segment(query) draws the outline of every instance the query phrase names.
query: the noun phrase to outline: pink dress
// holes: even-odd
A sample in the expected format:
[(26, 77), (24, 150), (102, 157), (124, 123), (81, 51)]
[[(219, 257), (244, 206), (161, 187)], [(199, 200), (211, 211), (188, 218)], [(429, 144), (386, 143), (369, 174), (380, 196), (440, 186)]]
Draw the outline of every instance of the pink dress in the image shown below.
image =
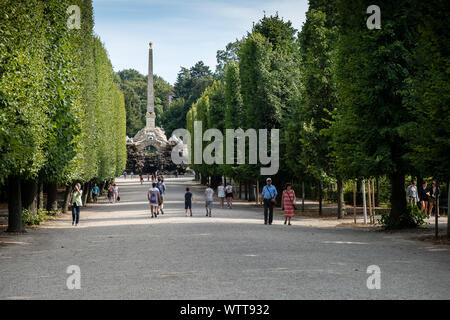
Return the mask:
[(295, 194), (294, 190), (291, 189), (290, 191), (284, 190), (283, 193), (283, 198), (284, 216), (287, 217), (294, 217), (294, 209)]

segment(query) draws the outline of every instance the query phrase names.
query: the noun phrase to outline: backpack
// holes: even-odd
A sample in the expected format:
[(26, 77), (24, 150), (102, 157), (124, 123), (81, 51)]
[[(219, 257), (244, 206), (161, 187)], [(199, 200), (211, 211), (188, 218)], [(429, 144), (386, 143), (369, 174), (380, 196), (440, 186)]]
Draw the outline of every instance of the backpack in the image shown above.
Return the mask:
[(152, 192), (150, 198), (150, 200), (152, 203), (156, 203), (157, 202), (156, 195), (156, 194)]

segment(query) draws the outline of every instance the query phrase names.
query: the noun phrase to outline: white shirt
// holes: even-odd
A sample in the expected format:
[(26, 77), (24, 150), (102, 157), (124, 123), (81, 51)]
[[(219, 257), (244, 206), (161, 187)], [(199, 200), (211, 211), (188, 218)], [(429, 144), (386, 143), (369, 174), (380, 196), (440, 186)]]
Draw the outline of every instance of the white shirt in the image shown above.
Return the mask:
[(224, 188), (224, 186), (220, 185), (222, 186), (218, 186), (218, 197), (225, 197)]
[(213, 195), (214, 191), (210, 188), (207, 188), (205, 191), (206, 202), (207, 201), (213, 201)]
[(226, 192), (228, 193), (232, 193), (232, 186), (231, 185), (227, 185), (226, 188)]

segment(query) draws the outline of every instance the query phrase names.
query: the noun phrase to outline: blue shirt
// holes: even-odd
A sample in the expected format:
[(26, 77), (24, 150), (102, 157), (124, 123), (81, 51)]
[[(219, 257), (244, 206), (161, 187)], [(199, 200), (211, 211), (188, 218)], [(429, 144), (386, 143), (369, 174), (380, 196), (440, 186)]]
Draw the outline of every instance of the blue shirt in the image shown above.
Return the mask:
[(99, 193), (99, 188), (100, 187), (96, 186), (92, 188), (92, 191), (94, 195), (98, 195)]
[(265, 185), (263, 188), (262, 192), (264, 199), (270, 199), (274, 198), (277, 194), (277, 191), (275, 187), (276, 186), (270, 185), (271, 186)]

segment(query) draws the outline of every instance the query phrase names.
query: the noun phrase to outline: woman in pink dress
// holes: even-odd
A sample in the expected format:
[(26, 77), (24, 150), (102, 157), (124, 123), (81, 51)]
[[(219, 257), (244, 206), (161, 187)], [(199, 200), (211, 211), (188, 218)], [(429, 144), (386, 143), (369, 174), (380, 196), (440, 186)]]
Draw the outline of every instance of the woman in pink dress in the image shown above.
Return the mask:
[(288, 225), (291, 225), (291, 218), (294, 217), (294, 213), (295, 207), (294, 205), (295, 201), (295, 193), (290, 183), (286, 183), (286, 188), (283, 192), (282, 197), (282, 208), (284, 211), (285, 220), (284, 224), (286, 224), (288, 221)]

